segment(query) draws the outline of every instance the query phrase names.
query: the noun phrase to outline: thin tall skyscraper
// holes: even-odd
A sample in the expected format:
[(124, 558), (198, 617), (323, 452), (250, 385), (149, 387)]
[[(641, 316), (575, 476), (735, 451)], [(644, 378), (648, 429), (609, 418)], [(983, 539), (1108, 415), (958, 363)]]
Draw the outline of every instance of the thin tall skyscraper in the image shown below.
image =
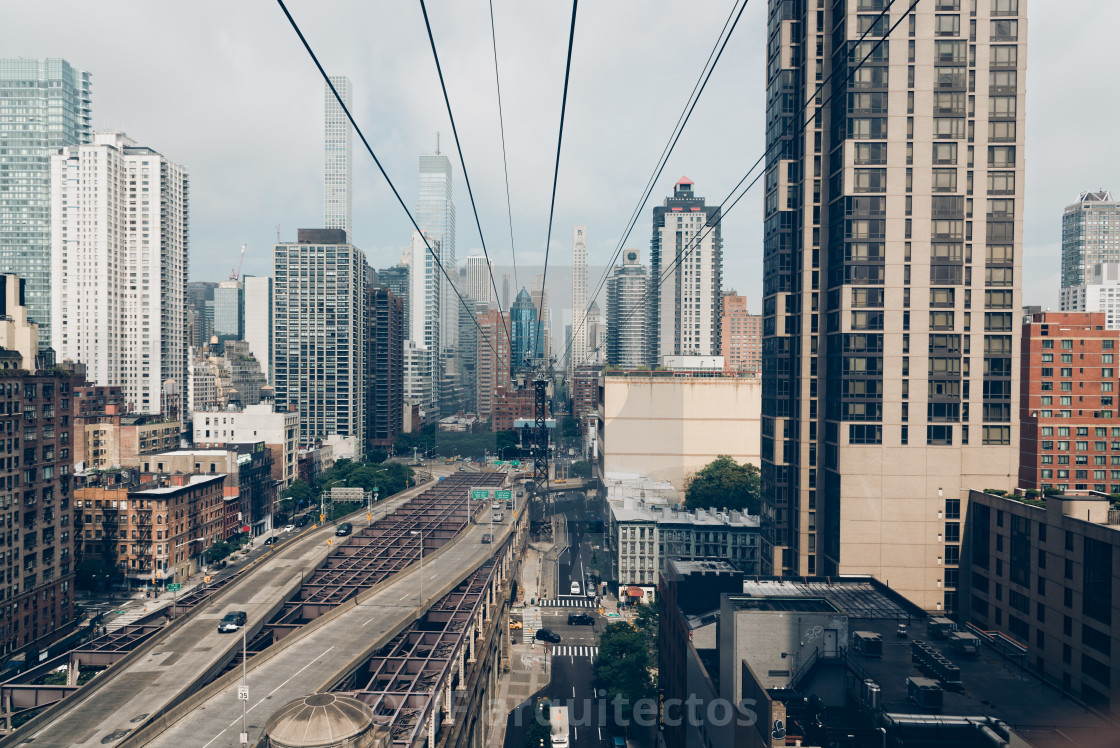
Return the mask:
[(51, 159), (51, 300), (58, 358), (85, 363), (90, 380), (101, 386), (119, 386), (136, 413), (160, 414), (186, 395), (187, 374), (186, 290), (188, 263), (188, 176), (185, 169), (120, 133), (96, 133), (92, 144), (62, 148)]
[[(1013, 489), (1018, 471), (1018, 422), (1026, 39), (1026, 0), (921, 3), (885, 43), (875, 46), (906, 11), (903, 3), (878, 18), (885, 2), (843, 1), (806, 5), (770, 4), (769, 38), (783, 40), (768, 68), (766, 189), (763, 279), (762, 572), (783, 575), (873, 575), (927, 610), (957, 610), (962, 528), (970, 488)], [(815, 97), (814, 92), (831, 71), (838, 71)]]
[(572, 287), (572, 334), (568, 369), (573, 373), (575, 367), (584, 363), (587, 356), (587, 324), (584, 318), (587, 302), (587, 238), (585, 226), (575, 226), (573, 230)]
[[(472, 300), (488, 304), (493, 302), (494, 298), (491, 279), (492, 265), (480, 251), (469, 255), (464, 259), (463, 288), (463, 293)], [(456, 301), (456, 307), (463, 307)]]
[[(457, 266), (455, 244), (455, 209), (452, 196), (453, 174), (451, 161), (437, 149), (436, 154), (424, 154), (419, 157), (419, 191), (415, 215), (419, 228), (439, 243), (439, 259), (450, 274)], [(451, 282), (437, 267), (440, 279), (442, 344), (446, 348), (454, 348), (457, 342), (458, 307), (460, 303)]]
[[(642, 307), (647, 301), (649, 278), (645, 267), (641, 264), (639, 251), (635, 249), (626, 249), (623, 253), (623, 263), (613, 269), (606, 286), (606, 304), (607, 310), (605, 356), (606, 364), (630, 368), (643, 366), (649, 363), (649, 339), (647, 327), (649, 318)], [(596, 338), (601, 335), (596, 329)]]
[(51, 216), (50, 212), (51, 180), (50, 157), (62, 147), (89, 143), (91, 110), (90, 74), (72, 67), (67, 61), (59, 59), (2, 59), (0, 63), (0, 142), (4, 147), (3, 166), (0, 170), (0, 271), (15, 274), (25, 280), (28, 316), (39, 325), (39, 344), (43, 349), (53, 344), (51, 324)]
[(719, 206), (707, 206), (703, 198), (695, 196), (692, 181), (683, 176), (675, 185), (673, 195), (654, 208), (650, 263), (650, 282), (655, 289), (649, 301), (648, 352), (652, 364), (658, 364), (662, 356), (713, 356), (719, 354), (720, 301), (722, 266), (722, 243)]
[[(352, 126), (328, 85), (324, 85), (325, 96), (324, 101), (324, 228), (343, 229), (346, 233), (347, 241), (353, 241), (352, 232)], [(352, 85), (346, 76), (331, 76), (330, 80), (348, 109), (352, 106)]]

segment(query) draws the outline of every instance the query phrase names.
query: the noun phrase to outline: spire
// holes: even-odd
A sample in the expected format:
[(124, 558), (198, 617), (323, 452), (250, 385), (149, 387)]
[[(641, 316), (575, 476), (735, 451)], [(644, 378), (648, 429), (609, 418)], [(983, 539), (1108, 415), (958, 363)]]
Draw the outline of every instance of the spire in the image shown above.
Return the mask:
[(440, 134), (437, 130), (437, 136), (436, 155), (440, 155)]

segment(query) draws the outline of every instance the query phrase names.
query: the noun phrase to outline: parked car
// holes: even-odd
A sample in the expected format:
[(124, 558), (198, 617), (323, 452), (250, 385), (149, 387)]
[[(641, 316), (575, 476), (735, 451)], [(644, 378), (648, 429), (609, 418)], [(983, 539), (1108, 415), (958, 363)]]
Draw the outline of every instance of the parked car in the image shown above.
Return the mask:
[(247, 623), (247, 614), (243, 611), (230, 611), (223, 617), (218, 625), (218, 633), (229, 633), (237, 631)]
[(295, 526), (300, 529), (310, 523), (311, 518), (309, 514), (303, 514), (295, 519)]
[(523, 630), (523, 622), (512, 618), (509, 618), (509, 630)]
[(348, 522), (344, 522), (339, 525), (336, 529), (335, 536), (347, 536), (351, 534), (353, 530), (353, 525)]
[(536, 631), (535, 635), (535, 639), (541, 641), (552, 643), (559, 643), (563, 640), (557, 633), (545, 628), (543, 628)]
[(482, 544), (489, 544), (493, 542), (493, 537), (491, 533), (482, 534), (481, 541)]
[(282, 532), (289, 533), (293, 532), (297, 527), (293, 524), (288, 524), (283, 527)]
[(594, 625), (594, 620), (592, 616), (582, 613), (573, 613), (568, 615), (567, 625)]
[(581, 588), (580, 583), (576, 581), (572, 581), (570, 587), (570, 594), (575, 595), (581, 594)]
[(266, 546), (270, 546), (279, 543), (279, 536), (270, 536), (264, 540), (263, 544)]

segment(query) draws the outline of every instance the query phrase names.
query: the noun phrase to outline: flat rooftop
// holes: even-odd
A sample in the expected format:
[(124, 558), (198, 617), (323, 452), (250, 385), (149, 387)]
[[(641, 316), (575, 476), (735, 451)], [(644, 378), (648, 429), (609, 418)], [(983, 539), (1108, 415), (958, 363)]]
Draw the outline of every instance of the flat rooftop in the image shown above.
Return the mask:
[(789, 598), (779, 597), (748, 597), (732, 595), (728, 597), (728, 603), (741, 610), (765, 611), (774, 612), (823, 613), (834, 614), (842, 612), (833, 604), (824, 598), (796, 597)]
[(852, 578), (846, 579), (841, 577), (826, 581), (800, 581), (744, 579), (743, 593), (755, 597), (810, 597), (827, 599), (851, 618), (882, 618), (893, 622), (904, 621), (915, 615), (925, 615), (899, 595), (884, 589), (865, 578)]

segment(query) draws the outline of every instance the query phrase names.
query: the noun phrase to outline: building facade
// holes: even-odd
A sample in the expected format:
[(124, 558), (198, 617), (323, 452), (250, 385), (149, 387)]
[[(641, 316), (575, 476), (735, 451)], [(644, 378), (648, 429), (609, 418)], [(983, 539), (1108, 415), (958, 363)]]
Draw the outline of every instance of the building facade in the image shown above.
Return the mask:
[[(443, 267), (450, 273), (457, 267), (456, 252), (456, 217), (453, 199), (453, 171), (451, 163), (447, 156), (440, 153), (437, 146), (436, 154), (422, 154), (419, 158), (419, 190), (415, 213), (416, 221), (422, 231), (438, 242), (438, 247), (432, 243), (432, 248), (437, 252)], [(444, 348), (454, 348), (456, 344), (458, 297), (450, 279), (434, 267), (434, 282), (437, 289), (438, 304), (432, 309), (440, 332), (440, 344), (432, 349), (437, 356), (442, 355)], [(413, 257), (417, 257), (414, 239)]]
[(27, 285), (27, 305), (30, 318), (40, 325), (40, 344), (44, 347), (55, 345), (51, 329), (51, 174), (50, 157), (61, 148), (91, 142), (91, 75), (60, 59), (0, 59), (0, 139), (6, 151), (4, 169), (0, 171), (0, 240), (0, 268), (23, 278)]
[(273, 401), (266, 400), (256, 405), (208, 412), (195, 412), (193, 423), (193, 442), (195, 446), (207, 448), (233, 444), (264, 442), (273, 453), (273, 475), (281, 490), (287, 489), (298, 476), (298, 458), (300, 431), (298, 412), (293, 410), (276, 410)]
[(186, 288), (188, 265), (189, 180), (186, 170), (150, 148), (138, 145), (122, 133), (96, 133), (91, 144), (62, 148), (51, 157), (51, 296), (55, 346), (60, 359), (85, 363), (90, 380), (99, 385), (120, 386), (136, 413), (160, 414), (185, 397), (188, 351), (186, 341)]
[(355, 444), (364, 445), (366, 394), (365, 386), (366, 280), (368, 268), (363, 251), (346, 242), (343, 231), (333, 229), (299, 229), (296, 243), (277, 244), (274, 249), (273, 349), (276, 403), (283, 411), (294, 407), (299, 412), (302, 447), (333, 434), (354, 438)]
[(244, 336), (245, 298), (243, 282), (237, 280), (228, 280), (219, 282), (218, 288), (214, 290), (213, 307), (213, 320), (212, 335), (217, 336), (220, 341), (233, 340), (242, 340)]
[(1093, 267), (1100, 263), (1120, 263), (1120, 205), (1107, 190), (1082, 192), (1076, 202), (1066, 207), (1062, 217), (1061, 311), (1086, 311), (1086, 307), (1080, 307), (1073, 303), (1076, 297), (1067, 295), (1070, 289), (1090, 283)]
[(962, 597), (962, 618), (984, 631), (1002, 631), (1021, 647), (1026, 667), (1063, 692), (1074, 694), (1093, 708), (1116, 715), (1120, 702), (1116, 695), (1120, 676), (1120, 580), (1113, 571), (1120, 567), (1120, 515), (1106, 496), (1081, 492), (1046, 496), (1043, 506), (972, 490), (969, 500), (966, 528), (966, 592)]
[(606, 302), (606, 336), (605, 357), (607, 365), (628, 368), (647, 366), (651, 363), (648, 328), (649, 280), (645, 266), (641, 264), (638, 249), (626, 249), (623, 253), (623, 264), (615, 267), (607, 281)]
[(404, 381), (404, 302), (387, 288), (380, 286), (369, 286), (366, 290), (369, 326), (367, 337), (367, 415), (366, 438), (371, 448), (390, 448), (403, 427)]
[(602, 367), (594, 364), (587, 364), (581, 366), (577, 366), (574, 372), (572, 381), (573, 403), (573, 417), (581, 421), (581, 425), (598, 416), (599, 402), (599, 377)]
[[(330, 229), (342, 229), (345, 233), (344, 242), (352, 240), (352, 149), (353, 131), (345, 112), (329, 85), (324, 85), (324, 227)], [(346, 76), (330, 76), (330, 81), (348, 109), (351, 105), (352, 85)]]
[(694, 194), (692, 181), (683, 176), (675, 185), (673, 195), (654, 208), (650, 263), (650, 283), (653, 290), (649, 297), (647, 331), (650, 360), (656, 362), (666, 355), (718, 355), (720, 342), (720, 301), (722, 274), (722, 242), (719, 206), (707, 206), (702, 198)]
[(417, 427), (431, 421), (438, 413), (438, 382), (435, 377), (435, 356), (432, 350), (411, 340), (405, 340), (403, 347), (403, 390), (405, 404), (419, 407), (420, 413), (420, 423), (411, 425)]
[(731, 292), (723, 295), (721, 302), (721, 338), (720, 353), (723, 358), (725, 371), (761, 374), (761, 343), (762, 321), (761, 315), (752, 315), (748, 313), (746, 297)]
[(507, 388), (511, 383), (511, 352), (508, 320), (500, 311), (495, 309), (478, 315), (479, 328), (477, 348), (477, 377), (476, 394), (477, 412), (480, 420), (493, 420), (495, 396), (499, 388)]
[(573, 228), (572, 251), (572, 315), (573, 323), (569, 348), (568, 367), (570, 373), (574, 373), (575, 368), (588, 360), (588, 332), (587, 321), (584, 317), (587, 309), (587, 227), (578, 225)]
[(266, 383), (272, 384), (272, 325), (273, 293), (272, 278), (267, 276), (243, 276), (245, 308), (249, 311), (244, 315), (244, 338), (252, 355), (258, 361)]
[(1105, 262), (1092, 265), (1084, 283), (1061, 288), (1061, 310), (1071, 312), (1100, 312), (1105, 314), (1105, 322), (1107, 329), (1120, 330), (1120, 262)]
[[(860, 0), (846, 0), (821, 9), (771, 4), (768, 31), (775, 40), (768, 63), (763, 289), (763, 573), (803, 575), (867, 574), (885, 580), (927, 610), (955, 608), (957, 598), (943, 559), (959, 552), (959, 544), (946, 539), (946, 502), (967, 502), (967, 489), (977, 485), (1011, 488), (1016, 476), (1019, 324), (1022, 234), (1027, 2), (918, 4), (889, 40), (880, 43), (903, 13), (872, 14)], [(817, 108), (802, 108), (823, 83), (830, 93)]]
[(477, 302), (482, 302), (488, 305), (496, 301), (493, 289), (492, 272), (493, 265), (483, 254), (473, 252), (464, 258), (462, 278), (464, 295)]
[(1120, 381), (1116, 361), (1120, 346), (1120, 331), (1108, 329), (1104, 313), (1045, 312), (1033, 315), (1022, 327), (1019, 417), (1021, 424), (1018, 488), (1041, 490), (1054, 488), (1078, 491), (1120, 492), (1120, 421), (1117, 417), (1116, 390)]
[(528, 291), (522, 287), (509, 311), (510, 321), (513, 369), (518, 370), (530, 366), (529, 361), (542, 355), (538, 340), (537, 310)]

